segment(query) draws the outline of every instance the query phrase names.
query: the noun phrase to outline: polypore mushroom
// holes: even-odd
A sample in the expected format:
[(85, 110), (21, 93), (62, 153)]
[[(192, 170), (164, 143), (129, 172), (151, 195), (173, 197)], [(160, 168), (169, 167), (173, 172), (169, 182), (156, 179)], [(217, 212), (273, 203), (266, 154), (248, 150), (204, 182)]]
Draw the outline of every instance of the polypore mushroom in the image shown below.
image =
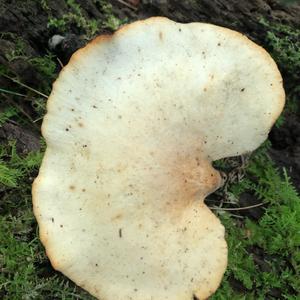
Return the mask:
[(280, 73), (268, 53), (239, 33), (220, 27), (202, 23), (180, 24), (164, 18), (151, 18), (125, 26), (110, 36), (100, 36), (73, 55), (68, 65), (63, 69), (53, 87), (42, 128), (47, 144), (47, 149), (38, 177), (35, 181), (33, 191), (34, 211), (40, 227), (40, 236), (53, 266), (99, 299), (148, 300), (207, 298), (217, 289), (227, 265), (227, 248), (222, 224), (203, 202), (204, 198), (221, 185), (221, 176), (211, 165), (212, 161), (229, 156), (239, 155), (257, 148), (264, 140), (284, 105), (284, 94)]

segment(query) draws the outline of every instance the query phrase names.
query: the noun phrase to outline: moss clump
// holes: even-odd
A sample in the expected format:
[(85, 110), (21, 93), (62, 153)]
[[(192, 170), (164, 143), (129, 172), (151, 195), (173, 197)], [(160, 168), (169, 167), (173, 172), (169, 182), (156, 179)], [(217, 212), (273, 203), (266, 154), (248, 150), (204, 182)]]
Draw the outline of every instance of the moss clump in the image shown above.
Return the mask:
[(262, 27), (266, 32), (264, 42), (265, 46), (275, 60), (283, 74), (285, 87), (287, 94), (287, 111), (290, 112), (295, 113), (299, 112), (298, 100), (300, 96), (300, 88), (299, 84), (294, 84), (300, 81), (300, 29), (292, 27), (288, 25), (269, 21), (262, 17), (259, 22)]
[(60, 33), (65, 33), (71, 31), (71, 28), (75, 27), (81, 34), (85, 34), (87, 39), (90, 39), (94, 37), (96, 33), (97, 33), (104, 29), (112, 30), (113, 31), (119, 28), (123, 24), (128, 20), (121, 20), (114, 15), (113, 11), (112, 6), (108, 1), (100, 0), (94, 0), (94, 2), (99, 11), (103, 13), (105, 19), (99, 20), (93, 19), (85, 16), (82, 10), (80, 5), (74, 0), (66, 0), (66, 3), (70, 10), (70, 11), (64, 14), (60, 18), (54, 17), (50, 17), (48, 22), (48, 26), (50, 29), (54, 29)]
[(7, 38), (13, 40), (14, 42), (14, 48), (9, 51), (6, 53), (5, 54), (5, 58), (10, 62), (12, 62), (17, 59), (21, 58), (25, 58), (27, 57), (26, 52), (26, 45), (24, 41), (21, 37), (14, 35), (16, 34), (10, 33), (3, 33), (0, 38), (0, 40), (3, 39)]
[[(283, 299), (297, 299), (297, 290), (300, 285), (300, 257), (299, 253), (300, 241), (300, 198), (283, 168), (282, 175), (267, 154), (268, 143), (251, 157), (245, 170), (243, 179), (230, 185), (226, 193), (232, 194), (236, 200), (244, 192), (255, 194), (258, 199), (264, 204), (265, 213), (257, 222), (239, 215), (235, 215), (238, 211), (231, 214), (225, 211), (219, 211), (220, 217), (226, 228), (229, 251), (229, 265), (222, 286), (212, 298), (213, 300), (226, 299), (243, 299), (247, 300), (266, 299), (278, 299), (279, 295)], [(237, 282), (244, 291), (240, 293), (229, 284), (233, 280)], [(226, 162), (218, 165), (226, 168)], [(234, 204), (238, 206), (238, 201)], [(260, 255), (256, 256), (258, 251)]]
[(41, 151), (33, 152), (22, 156), (17, 153), (15, 142), (11, 141), (6, 145), (0, 145), (0, 193), (2, 194), (0, 210), (0, 298), (4, 300), (37, 299), (94, 299), (88, 295), (62, 276), (51, 270), (50, 265), (43, 248), (40, 243), (37, 235), (36, 222), (32, 212), (31, 195), (31, 184), (36, 174), (42, 158), (44, 146)]
[(263, 18), (260, 18), (259, 22), (266, 32), (265, 41), (266, 46), (271, 53), (274, 59), (288, 75), (293, 76), (299, 77), (300, 61), (300, 30), (284, 24), (271, 22)]

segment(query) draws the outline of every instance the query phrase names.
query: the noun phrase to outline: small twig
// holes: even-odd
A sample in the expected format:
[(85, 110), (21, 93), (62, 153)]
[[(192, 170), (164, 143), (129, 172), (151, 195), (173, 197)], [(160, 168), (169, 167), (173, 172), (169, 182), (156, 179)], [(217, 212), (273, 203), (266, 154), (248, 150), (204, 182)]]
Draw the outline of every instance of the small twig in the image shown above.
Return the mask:
[[(206, 199), (207, 204), (208, 203), (211, 202), (215, 202), (220, 203), (220, 200)], [(224, 201), (221, 203), (228, 204), (233, 204), (233, 202), (229, 201)]]
[(3, 76), (22, 86), (42, 96), (46, 98), (48, 98), (48, 96), (29, 86), (11, 77), (4, 74), (0, 74)]
[(230, 208), (214, 207), (208, 207), (212, 210), (219, 210), (230, 211), (234, 211), (245, 210), (257, 207), (264, 205), (266, 204), (264, 203), (261, 203), (257, 204), (245, 207), (234, 208)]
[(61, 61), (57, 56), (56, 58), (58, 62), (62, 69), (64, 67), (63, 63)]
[(137, 9), (138, 8), (122, 0), (117, 0), (118, 2), (136, 11)]
[(243, 216), (230, 213), (229, 213), (231, 217), (237, 218), (240, 219), (244, 219), (244, 217)]
[(17, 126), (19, 125), (16, 121), (9, 119), (8, 118), (7, 122), (13, 124)]
[(45, 117), (43, 116), (42, 116), (38, 118), (34, 120), (33, 119), (33, 123), (35, 123), (43, 119)]
[(14, 95), (24, 97), (28, 97), (26, 95), (12, 91), (0, 88), (0, 92), (1, 92)]

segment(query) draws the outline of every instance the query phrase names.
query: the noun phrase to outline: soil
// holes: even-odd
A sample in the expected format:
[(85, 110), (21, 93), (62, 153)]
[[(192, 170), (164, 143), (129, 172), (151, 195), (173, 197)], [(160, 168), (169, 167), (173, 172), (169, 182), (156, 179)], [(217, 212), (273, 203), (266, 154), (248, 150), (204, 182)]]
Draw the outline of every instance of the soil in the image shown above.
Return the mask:
[(287, 114), (285, 118), (285, 123), (280, 128), (274, 127), (271, 131), (269, 137), (272, 144), (272, 147), (270, 151), (270, 155), (276, 162), (279, 167), (284, 167), (291, 178), (294, 185), (300, 193), (300, 119), (299, 115), (291, 115)]
[[(260, 45), (266, 46), (267, 29), (258, 21), (262, 18), (271, 22), (277, 22), (290, 25), (296, 28), (300, 28), (300, 5), (285, 5), (273, 0), (239, 0), (204, 0), (200, 1), (188, 0), (165, 0), (125, 1), (128, 5), (116, 0), (112, 0), (113, 12), (119, 19), (127, 18), (132, 21), (152, 16), (165, 16), (175, 21), (182, 22), (206, 22), (230, 28), (241, 32)], [(54, 48), (49, 49), (49, 40), (56, 34), (62, 34), (57, 30), (50, 29), (47, 25), (49, 17), (49, 10), (41, 8), (39, 1), (28, 0), (24, 1), (12, 0), (0, 0), (0, 32), (13, 34), (2, 34), (0, 46), (0, 64), (6, 67), (12, 75), (17, 77), (21, 82), (38, 89), (46, 81), (37, 69), (26, 57), (30, 56), (34, 57), (44, 55), (50, 52), (54, 53), (62, 64), (67, 63), (72, 53), (84, 45), (87, 41), (80, 31), (74, 26), (65, 36), (64, 41)], [(279, 167), (285, 167), (296, 187), (300, 192), (300, 108), (297, 113), (292, 114), (286, 113), (284, 123), (280, 128), (274, 127), (270, 134), (271, 147), (270, 154)], [(0, 143), (12, 138), (17, 140), (17, 150), (22, 153), (38, 149), (39, 145), (39, 134), (36, 127), (41, 126), (39, 121), (35, 127), (28, 125), (22, 126), (9, 122), (0, 127)], [(104, 12), (91, 0), (78, 0), (85, 17), (89, 18), (104, 19)], [(47, 0), (49, 8), (57, 18), (68, 12), (68, 8), (63, 0)], [(15, 49), (16, 45), (16, 37), (22, 37), (24, 44), (23, 55), (11, 62), (6, 55), (7, 51)], [(260, 202), (251, 193), (243, 193), (240, 199), (240, 206), (248, 206)], [(264, 212), (263, 207), (258, 207), (240, 213), (258, 221)], [(258, 249), (250, 249), (257, 263), (262, 269), (268, 267), (264, 262), (264, 254)], [(29, 101), (20, 103), (22, 109), (29, 118), (34, 120), (37, 116)], [(283, 66), (280, 65), (287, 91), (291, 85), (296, 84)], [(15, 83), (4, 77), (0, 77), (0, 86), (13, 91)], [(244, 287), (236, 280), (230, 279), (232, 286), (238, 290), (246, 292)], [(274, 289), (272, 297), (280, 298), (280, 291)], [(98, 34), (108, 33), (108, 30), (99, 29)], [(0, 105), (0, 109), (8, 102), (4, 100)], [(60, 70), (59, 63), (56, 71)]]

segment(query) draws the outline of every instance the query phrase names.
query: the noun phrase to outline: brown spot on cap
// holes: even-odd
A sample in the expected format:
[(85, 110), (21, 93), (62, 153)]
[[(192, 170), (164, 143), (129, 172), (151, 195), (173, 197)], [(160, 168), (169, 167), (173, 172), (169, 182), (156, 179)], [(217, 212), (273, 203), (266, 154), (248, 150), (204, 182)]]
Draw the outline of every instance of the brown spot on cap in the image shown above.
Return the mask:
[(123, 216), (120, 212), (119, 214), (118, 214), (111, 218), (112, 221), (120, 220)]
[(160, 30), (159, 34), (159, 38), (162, 42), (163, 38), (163, 34)]

